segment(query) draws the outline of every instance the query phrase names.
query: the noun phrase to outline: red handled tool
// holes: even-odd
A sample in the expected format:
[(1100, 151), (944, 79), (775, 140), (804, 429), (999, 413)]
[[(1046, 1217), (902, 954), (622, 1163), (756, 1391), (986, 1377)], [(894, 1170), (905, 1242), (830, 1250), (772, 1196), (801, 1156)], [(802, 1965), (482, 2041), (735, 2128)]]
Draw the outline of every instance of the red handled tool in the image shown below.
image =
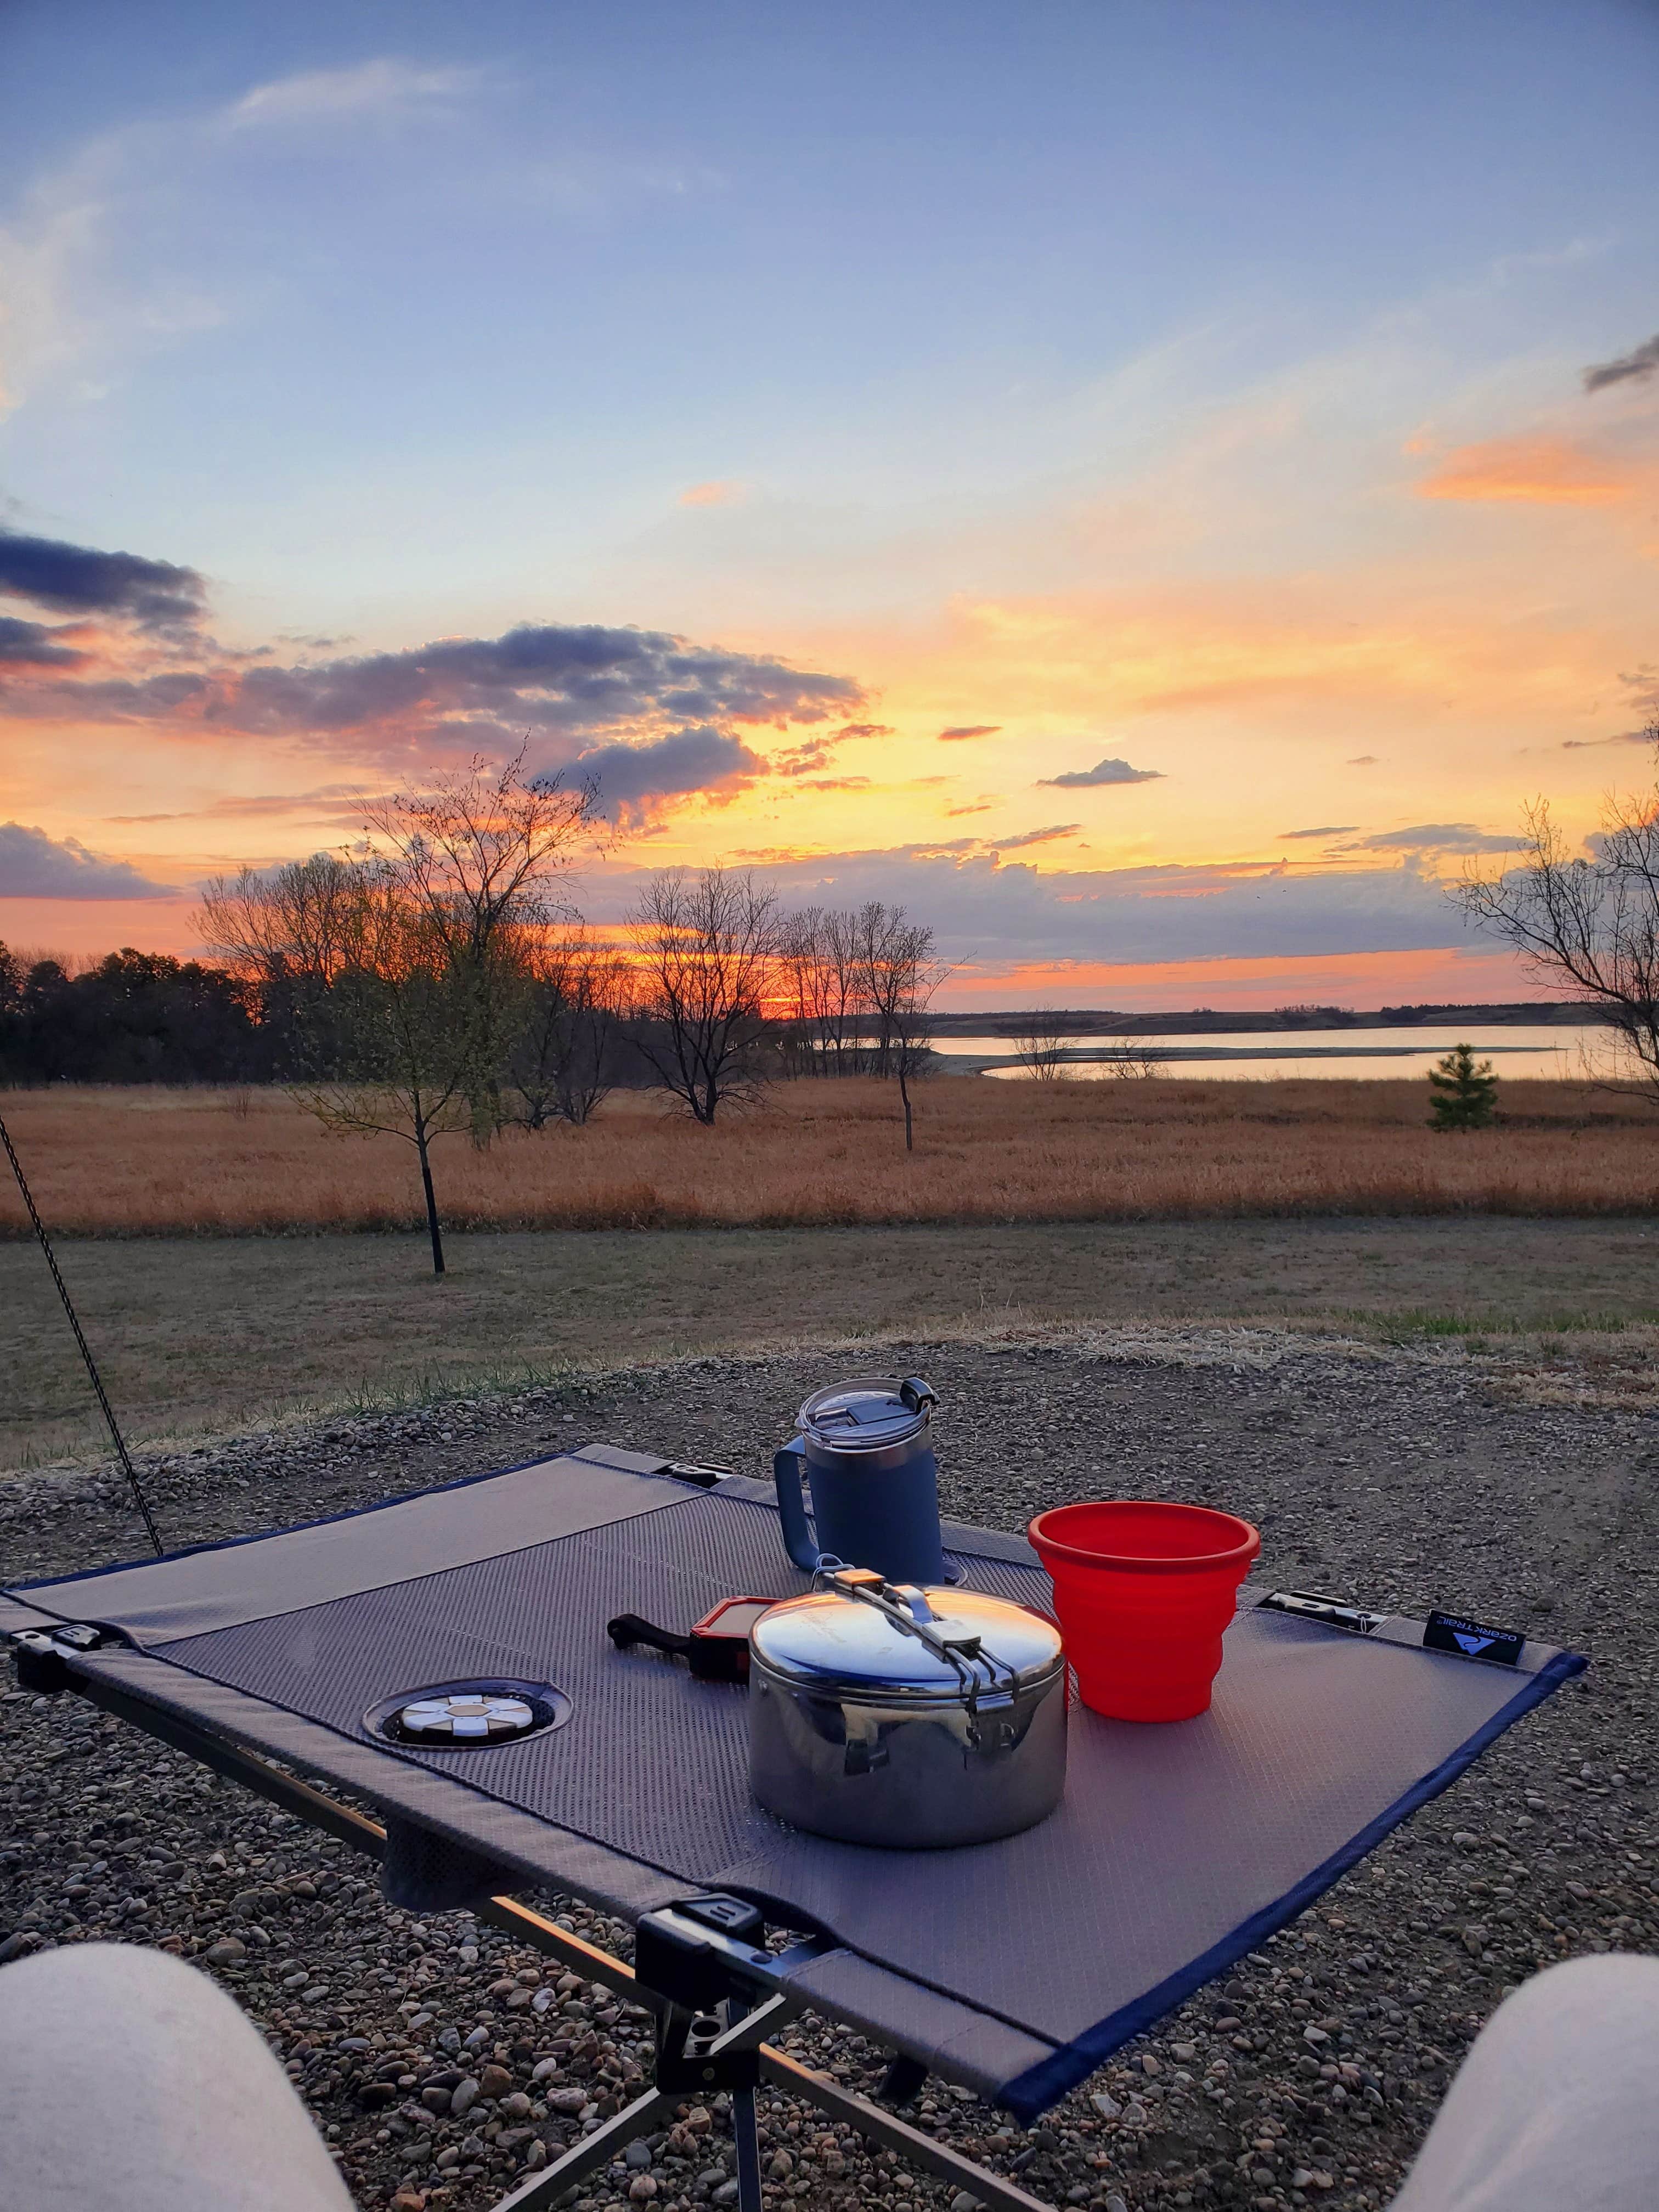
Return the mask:
[(687, 1660), (690, 1674), (701, 1680), (746, 1684), (749, 1672), (749, 1632), (758, 1617), (780, 1601), (773, 1597), (739, 1595), (724, 1599), (684, 1635), (659, 1627), (635, 1614), (623, 1614), (607, 1623), (607, 1632), (619, 1650), (640, 1644)]

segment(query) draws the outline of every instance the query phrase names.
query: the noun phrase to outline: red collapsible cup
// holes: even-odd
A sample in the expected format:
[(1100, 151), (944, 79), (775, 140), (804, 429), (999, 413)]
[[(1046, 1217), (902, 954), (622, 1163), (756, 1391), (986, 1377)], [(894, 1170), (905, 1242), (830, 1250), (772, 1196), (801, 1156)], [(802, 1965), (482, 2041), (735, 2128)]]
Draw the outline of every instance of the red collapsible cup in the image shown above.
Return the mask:
[(1231, 1514), (1196, 1506), (1139, 1500), (1082, 1502), (1042, 1513), (1029, 1523), (1028, 1534), (1054, 1584), (1056, 1613), (1083, 1703), (1103, 1715), (1125, 1720), (1163, 1722), (1188, 1719), (1207, 1710), (1222, 1658), (1222, 1635), (1234, 1616), (1237, 1589), (1261, 1548), (1258, 1529)]

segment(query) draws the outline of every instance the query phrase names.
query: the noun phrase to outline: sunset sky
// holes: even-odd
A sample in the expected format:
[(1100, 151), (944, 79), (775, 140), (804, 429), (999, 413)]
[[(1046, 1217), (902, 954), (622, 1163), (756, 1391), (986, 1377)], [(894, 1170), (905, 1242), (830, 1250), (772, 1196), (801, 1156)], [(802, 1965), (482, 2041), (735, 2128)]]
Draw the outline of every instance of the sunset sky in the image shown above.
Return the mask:
[(951, 1003), (1147, 1006), (1509, 997), (1526, 988), (1506, 957), (1467, 936), (1443, 889), (1473, 854), (1502, 860), (1526, 798), (1546, 793), (1576, 837), (1594, 830), (1605, 790), (1651, 779), (1641, 731), (1659, 712), (1659, 10), (1642, 0), (1086, 0), (819, 6), (291, 0), (262, 11), (179, 0), (12, 0), (0, 10), (0, 940), (83, 954), (124, 943), (185, 951), (202, 879), (344, 842), (355, 800), (477, 751), (598, 775), (615, 839), (583, 866), (581, 903), (614, 921), (644, 869), (716, 859), (763, 867), (793, 900), (902, 899), (958, 961)]

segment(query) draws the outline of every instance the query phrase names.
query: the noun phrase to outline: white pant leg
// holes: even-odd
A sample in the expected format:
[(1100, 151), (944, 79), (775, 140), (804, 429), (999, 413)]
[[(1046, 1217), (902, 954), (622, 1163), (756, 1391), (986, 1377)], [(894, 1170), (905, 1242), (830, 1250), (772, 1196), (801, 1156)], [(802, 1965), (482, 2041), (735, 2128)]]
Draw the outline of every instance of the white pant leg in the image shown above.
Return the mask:
[(1548, 1967), (1506, 2000), (1481, 2033), (1452, 2082), (1427, 2139), (1390, 2212), (1651, 2212), (1659, 2203), (1659, 1958), (1607, 1954)]
[(352, 2212), (349, 2194), (301, 2101), (253, 2027), (208, 1977), (168, 1955), (134, 1946), (86, 1943), (46, 1951), (0, 1968), (0, 2212)]

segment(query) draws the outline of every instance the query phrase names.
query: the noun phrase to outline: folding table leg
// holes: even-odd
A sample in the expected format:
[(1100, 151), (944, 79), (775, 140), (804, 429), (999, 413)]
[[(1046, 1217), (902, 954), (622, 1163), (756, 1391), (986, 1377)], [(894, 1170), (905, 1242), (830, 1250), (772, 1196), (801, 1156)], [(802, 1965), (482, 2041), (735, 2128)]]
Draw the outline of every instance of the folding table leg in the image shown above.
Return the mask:
[(762, 2212), (763, 2202), (757, 2123), (755, 2091), (751, 2087), (732, 2093), (732, 2118), (735, 2144), (738, 2212)]
[[(538, 2212), (596, 2170), (608, 2165), (621, 2148), (650, 2131), (658, 2120), (670, 2112), (677, 2100), (653, 2089), (642, 2094), (497, 2203), (493, 2212)], [(760, 2205), (757, 2191), (756, 2212)]]

